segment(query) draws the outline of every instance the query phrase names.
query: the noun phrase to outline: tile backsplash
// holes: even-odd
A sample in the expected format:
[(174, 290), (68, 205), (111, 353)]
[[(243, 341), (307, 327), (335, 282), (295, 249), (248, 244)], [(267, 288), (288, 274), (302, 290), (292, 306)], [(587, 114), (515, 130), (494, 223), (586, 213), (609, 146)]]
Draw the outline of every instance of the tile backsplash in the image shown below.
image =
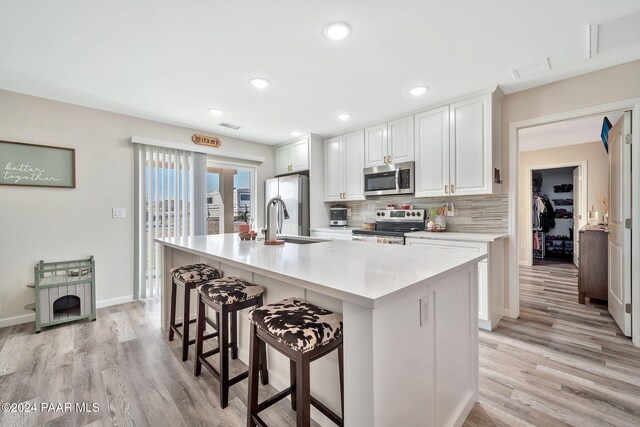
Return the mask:
[(351, 208), (351, 215), (348, 219), (348, 226), (359, 227), (365, 222), (373, 222), (375, 217), (374, 211), (384, 209), (388, 204), (392, 203), (399, 207), (403, 204), (410, 204), (418, 208), (426, 208), (444, 206), (446, 202), (453, 202), (454, 210), (454, 216), (446, 216), (448, 231), (469, 232), (508, 232), (509, 195), (498, 195), (465, 196), (442, 198), (414, 198), (403, 196), (393, 196), (371, 197), (364, 201), (339, 203)]

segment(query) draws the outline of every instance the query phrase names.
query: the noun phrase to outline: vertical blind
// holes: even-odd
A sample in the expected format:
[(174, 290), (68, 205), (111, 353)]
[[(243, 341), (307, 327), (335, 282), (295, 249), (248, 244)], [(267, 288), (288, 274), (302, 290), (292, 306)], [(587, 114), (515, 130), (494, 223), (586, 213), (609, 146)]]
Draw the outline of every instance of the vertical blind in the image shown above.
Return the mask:
[(157, 238), (190, 236), (202, 233), (203, 214), (198, 211), (200, 206), (204, 212), (204, 194), (200, 197), (202, 185), (201, 180), (206, 179), (206, 165), (201, 172), (199, 165), (206, 162), (205, 155), (188, 151), (139, 144), (135, 145), (135, 188), (136, 250), (134, 298), (143, 298), (159, 295), (162, 288), (162, 263), (160, 245), (153, 240)]

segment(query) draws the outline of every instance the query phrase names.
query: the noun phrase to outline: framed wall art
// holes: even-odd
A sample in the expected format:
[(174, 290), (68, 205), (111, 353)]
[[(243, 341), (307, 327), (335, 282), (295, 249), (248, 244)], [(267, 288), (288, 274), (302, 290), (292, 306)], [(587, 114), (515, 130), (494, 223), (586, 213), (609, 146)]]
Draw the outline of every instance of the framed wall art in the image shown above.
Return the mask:
[(51, 146), (4, 141), (0, 141), (0, 185), (66, 188), (76, 188), (75, 160), (75, 149)]

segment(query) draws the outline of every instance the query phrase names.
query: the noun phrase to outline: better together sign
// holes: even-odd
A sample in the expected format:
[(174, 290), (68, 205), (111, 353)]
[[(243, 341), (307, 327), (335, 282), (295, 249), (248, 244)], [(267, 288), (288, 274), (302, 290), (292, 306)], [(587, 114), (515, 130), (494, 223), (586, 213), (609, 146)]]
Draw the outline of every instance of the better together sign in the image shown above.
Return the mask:
[(45, 187), (56, 187), (75, 188), (75, 149), (37, 145), (3, 141), (0, 141), (0, 185), (34, 186)]

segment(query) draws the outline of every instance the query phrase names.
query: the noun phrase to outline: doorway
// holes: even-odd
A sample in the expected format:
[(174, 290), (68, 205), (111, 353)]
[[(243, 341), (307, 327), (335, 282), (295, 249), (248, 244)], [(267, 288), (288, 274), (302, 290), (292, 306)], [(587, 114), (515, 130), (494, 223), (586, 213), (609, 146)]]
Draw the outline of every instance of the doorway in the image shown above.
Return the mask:
[(210, 157), (207, 161), (207, 186), (206, 190), (207, 224), (207, 235), (248, 231), (257, 227), (256, 222), (256, 170), (254, 166), (222, 162)]
[[(610, 179), (615, 180), (621, 176), (620, 167), (614, 167), (608, 147), (601, 138), (601, 130), (604, 126), (606, 116), (612, 124), (631, 122), (630, 114), (623, 110), (550, 122), (518, 129), (517, 138), (519, 143), (517, 192), (518, 196), (517, 238), (519, 278), (516, 283), (518, 299), (517, 310), (520, 304), (520, 286), (525, 286), (523, 297), (532, 300), (530, 281), (541, 284), (544, 292), (559, 292), (570, 296), (571, 307), (562, 307), (568, 313), (577, 310), (607, 308), (624, 334), (630, 337), (630, 316), (621, 321), (615, 314), (619, 314), (630, 307), (631, 295), (630, 289), (631, 263), (611, 262), (612, 243), (608, 236), (609, 197)], [(578, 283), (582, 247), (581, 238), (598, 232), (604, 235), (603, 243), (596, 245), (590, 243), (585, 247), (590, 266), (601, 270), (598, 280), (598, 292), (587, 292), (586, 305), (577, 306), (585, 302), (584, 275), (580, 276), (580, 289)], [(623, 177), (626, 190), (618, 186), (613, 191), (623, 193), (627, 203), (631, 204), (631, 177), (629, 173)], [(546, 206), (552, 213), (550, 225), (548, 219), (536, 225), (534, 212), (537, 206), (544, 210)], [(619, 135), (631, 133), (619, 130), (615, 148), (625, 147), (626, 143)], [(626, 157), (620, 153), (617, 158), (630, 165), (631, 156), (628, 151)], [(617, 290), (613, 303), (609, 301), (612, 289)], [(510, 306), (514, 307), (511, 296), (514, 285), (510, 283)], [(626, 296), (623, 289), (624, 278), (628, 279)], [(594, 271), (585, 269), (587, 278), (592, 277)], [(589, 130), (586, 137), (580, 134), (582, 128)], [(593, 251), (597, 249), (600, 254), (594, 258)], [(623, 255), (618, 255), (617, 260), (623, 260)], [(632, 253), (629, 245), (627, 254)]]

